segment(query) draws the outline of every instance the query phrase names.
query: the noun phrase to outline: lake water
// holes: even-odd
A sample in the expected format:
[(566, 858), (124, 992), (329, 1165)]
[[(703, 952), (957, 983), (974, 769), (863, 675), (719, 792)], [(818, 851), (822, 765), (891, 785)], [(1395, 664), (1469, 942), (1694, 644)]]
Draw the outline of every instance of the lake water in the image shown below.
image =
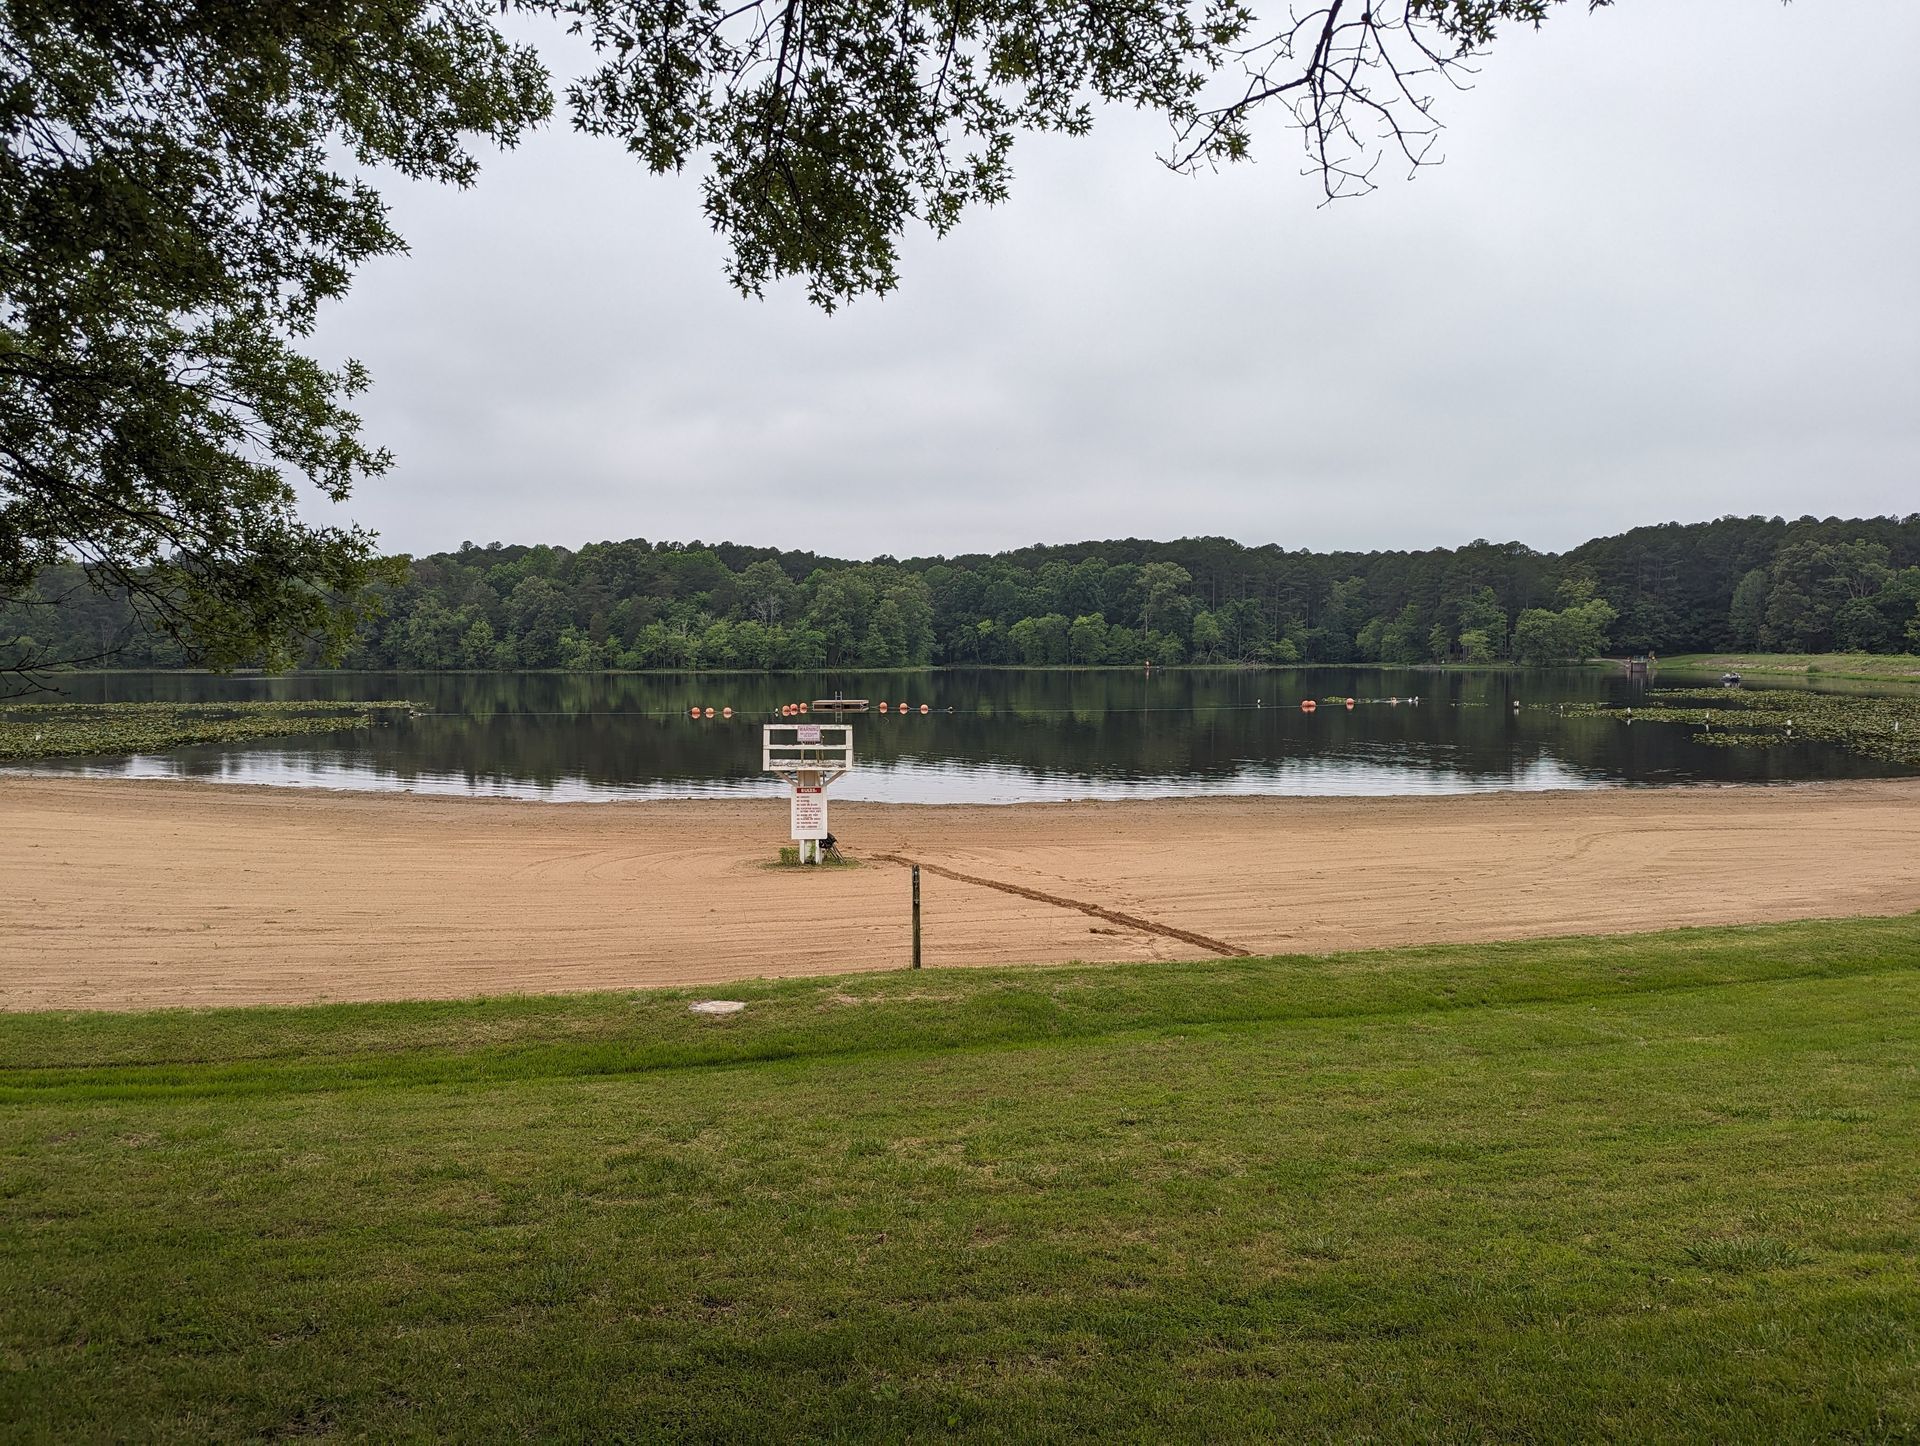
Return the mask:
[[(760, 772), (760, 728), (786, 702), (842, 695), (910, 704), (908, 716), (868, 714), (854, 718), (857, 770), (834, 786), (835, 799), (943, 803), (1234, 794), (1301, 795), (1413, 794), (1883, 776), (1901, 771), (1813, 743), (1766, 750), (1700, 746), (1690, 727), (1560, 715), (1554, 705), (1579, 701), (1630, 702), (1647, 697), (1645, 680), (1601, 669), (1499, 673), (1322, 669), (1137, 672), (962, 671), (812, 675), (625, 675), (325, 673), (276, 678), (169, 673), (84, 675), (62, 681), (74, 700), (409, 699), (423, 712), (393, 726), (131, 757), (34, 764), (34, 771), (573, 801), (779, 793), (782, 785)], [(689, 720), (693, 706), (735, 709), (733, 720)], [(1350, 697), (1357, 703), (1301, 712), (1302, 698)], [(1655, 686), (1700, 685), (1702, 678), (1663, 673)]]

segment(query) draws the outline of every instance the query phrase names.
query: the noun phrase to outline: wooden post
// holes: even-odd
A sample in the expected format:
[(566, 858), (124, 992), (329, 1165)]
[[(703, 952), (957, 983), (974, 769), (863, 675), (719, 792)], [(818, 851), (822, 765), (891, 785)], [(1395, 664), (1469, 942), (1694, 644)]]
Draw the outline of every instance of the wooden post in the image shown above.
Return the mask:
[(912, 868), (912, 969), (920, 969), (922, 962), (921, 931), (921, 889), (920, 868), (916, 863)]

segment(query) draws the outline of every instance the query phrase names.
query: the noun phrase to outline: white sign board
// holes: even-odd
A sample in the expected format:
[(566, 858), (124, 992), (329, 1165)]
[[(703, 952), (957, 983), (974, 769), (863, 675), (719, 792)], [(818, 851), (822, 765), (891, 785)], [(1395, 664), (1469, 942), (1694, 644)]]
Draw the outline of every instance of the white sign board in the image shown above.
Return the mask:
[(828, 784), (853, 769), (852, 725), (811, 723), (805, 724), (784, 723), (763, 725), (763, 767), (766, 771), (794, 775), (808, 771), (822, 773), (821, 783)]
[(796, 840), (817, 840), (827, 837), (827, 808), (824, 787), (796, 785), (791, 800), (791, 837)]

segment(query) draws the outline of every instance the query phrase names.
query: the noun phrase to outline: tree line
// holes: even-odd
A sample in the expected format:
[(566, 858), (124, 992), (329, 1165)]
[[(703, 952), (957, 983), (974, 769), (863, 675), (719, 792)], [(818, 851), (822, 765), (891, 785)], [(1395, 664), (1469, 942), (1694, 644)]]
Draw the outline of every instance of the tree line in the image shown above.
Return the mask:
[[(1745, 518), (1638, 528), (1557, 554), (1487, 540), (1427, 551), (1313, 552), (1206, 537), (1169, 542), (1123, 539), (958, 556), (853, 561), (729, 543), (618, 541), (573, 548), (490, 543), (400, 561), (345, 655), (347, 667), (417, 669), (812, 669), (1014, 664), (1036, 666), (1453, 662), (1547, 664), (1612, 652), (1659, 653), (1729, 650), (1920, 652), (1920, 515), (1869, 519)], [(119, 666), (181, 666), (179, 644), (140, 625), (140, 599), (64, 563), (43, 570), (26, 599), (0, 609), (0, 658), (109, 658)]]

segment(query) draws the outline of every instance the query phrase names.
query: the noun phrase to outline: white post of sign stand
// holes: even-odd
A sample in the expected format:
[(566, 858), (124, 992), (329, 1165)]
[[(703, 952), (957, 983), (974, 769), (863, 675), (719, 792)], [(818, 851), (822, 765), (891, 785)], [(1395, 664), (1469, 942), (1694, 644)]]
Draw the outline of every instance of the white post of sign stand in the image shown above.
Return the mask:
[(791, 789), (791, 836), (799, 845), (799, 861), (808, 864), (820, 863), (820, 841), (828, 837), (826, 787), (854, 768), (851, 724), (781, 723), (763, 725), (763, 769), (788, 779)]

